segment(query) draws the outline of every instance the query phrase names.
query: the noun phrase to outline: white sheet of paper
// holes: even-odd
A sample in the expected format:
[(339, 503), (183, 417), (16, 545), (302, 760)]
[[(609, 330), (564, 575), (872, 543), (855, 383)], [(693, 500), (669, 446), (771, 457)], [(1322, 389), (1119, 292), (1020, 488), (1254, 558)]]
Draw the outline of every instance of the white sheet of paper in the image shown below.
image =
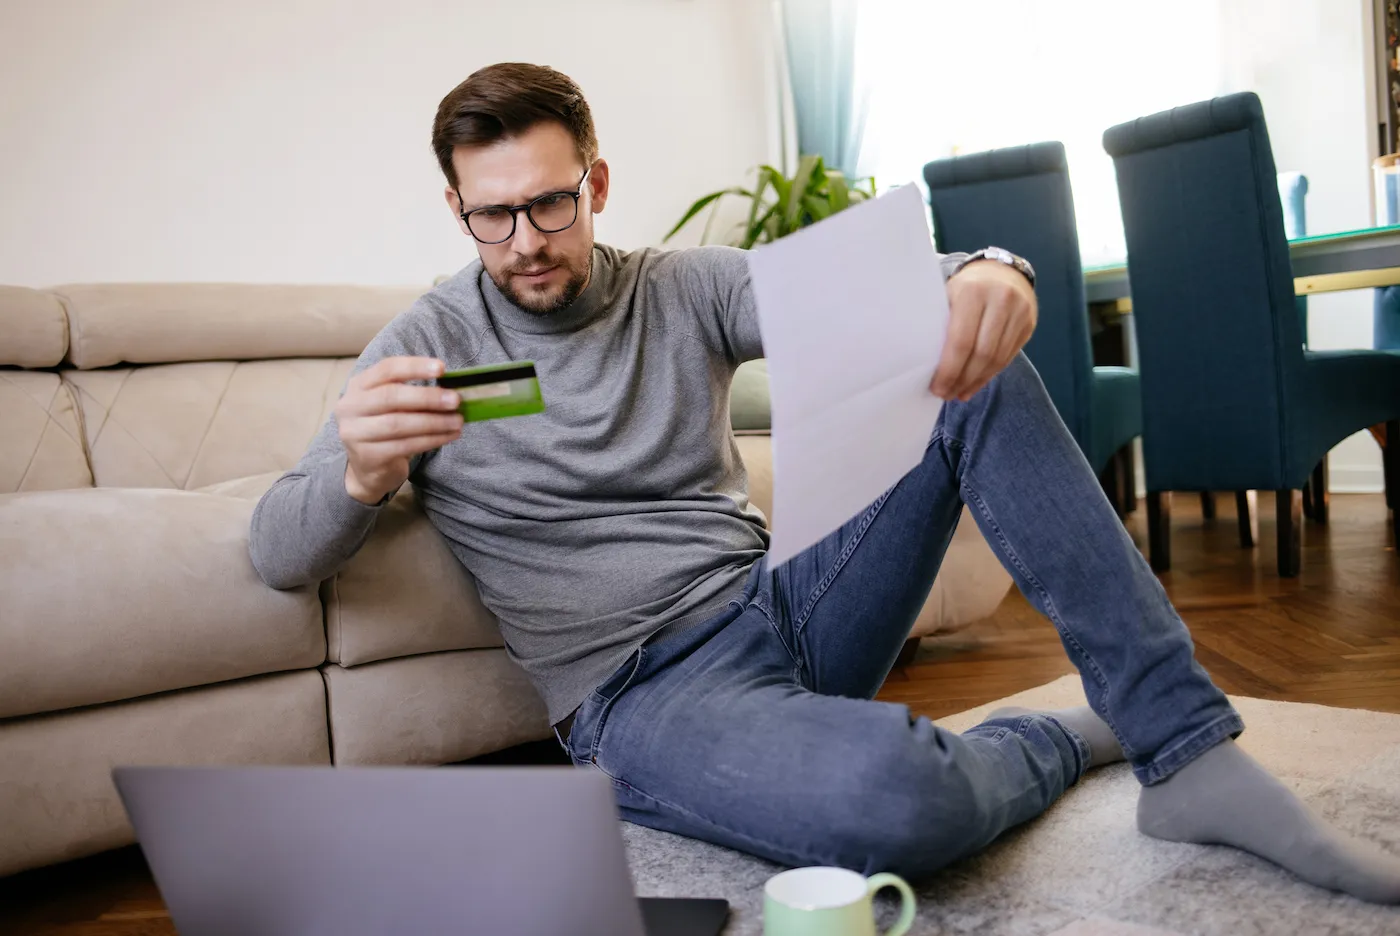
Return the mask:
[(921, 460), (943, 403), (928, 390), (946, 337), (948, 314), (946, 288), (925, 216), (927, 209), (919, 190), (911, 183), (751, 252), (749, 262), (770, 380), (774, 483), (770, 566), (776, 567), (838, 529), (891, 487)]

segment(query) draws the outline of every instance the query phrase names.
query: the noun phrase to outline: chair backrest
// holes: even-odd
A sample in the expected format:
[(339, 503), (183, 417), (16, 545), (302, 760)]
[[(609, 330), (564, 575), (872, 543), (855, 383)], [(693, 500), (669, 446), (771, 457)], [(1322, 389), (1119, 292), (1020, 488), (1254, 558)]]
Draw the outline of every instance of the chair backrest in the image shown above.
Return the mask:
[(1260, 99), (1251, 92), (1180, 107), (1110, 128), (1104, 135), (1104, 147), (1114, 159), (1125, 232), (1142, 384), (1146, 481), (1150, 490), (1282, 488), (1286, 461), (1283, 421), (1302, 371), (1302, 347), (1276, 171)]
[(1024, 350), (1037, 369), (1059, 413), (1084, 451), (1092, 440), (1090, 385), (1093, 363), (1075, 215), (1064, 147), (1060, 142), (1046, 142), (932, 161), (924, 167), (937, 245), (942, 252), (970, 252), (994, 244), (1029, 259), (1037, 272), (1038, 328)]

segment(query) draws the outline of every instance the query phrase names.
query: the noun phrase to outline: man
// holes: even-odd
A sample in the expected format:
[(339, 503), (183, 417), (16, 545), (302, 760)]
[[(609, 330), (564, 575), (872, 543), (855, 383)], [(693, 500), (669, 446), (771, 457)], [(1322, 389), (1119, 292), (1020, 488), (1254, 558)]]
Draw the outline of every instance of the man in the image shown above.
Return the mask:
[[(511, 654), (531, 677), (573, 762), (610, 775), (625, 818), (787, 862), (925, 874), (985, 846), (1006, 829), (1040, 814), (1089, 767), (1127, 757), (1141, 783), (1138, 827), (1161, 839), (1232, 844), (1279, 863), (1311, 882), (1377, 902), (1400, 902), (1400, 860), (1328, 827), (1234, 744), (1243, 722), (1196, 662), (1188, 632), (1123, 529), (1021, 350), (1037, 320), (1030, 268), (1004, 254), (942, 257), (951, 311), (949, 335), (929, 390), (948, 401), (919, 467), (840, 530), (779, 569), (767, 568), (764, 518), (747, 503), (743, 469), (728, 426), (728, 384), (736, 366), (763, 353), (743, 252), (725, 247), (624, 252), (593, 243), (592, 215), (605, 209), (611, 179), (580, 89), (549, 68), (507, 63), (479, 70), (441, 101), (432, 132), (448, 205), (481, 257), (386, 326), (365, 351), (335, 411), (302, 460), (265, 495), (253, 516), (250, 552), (261, 577), (274, 588), (294, 587), (330, 577), (368, 537), (380, 506), (407, 480), (498, 618)], [(872, 701), (928, 593), (964, 502), (1027, 597), (1053, 622), (1082, 677), (1092, 708), (1041, 714), (1007, 709), (959, 737), (898, 706)], [(455, 394), (426, 384), (450, 367), (534, 359), (549, 406), (545, 414), (462, 426)]]

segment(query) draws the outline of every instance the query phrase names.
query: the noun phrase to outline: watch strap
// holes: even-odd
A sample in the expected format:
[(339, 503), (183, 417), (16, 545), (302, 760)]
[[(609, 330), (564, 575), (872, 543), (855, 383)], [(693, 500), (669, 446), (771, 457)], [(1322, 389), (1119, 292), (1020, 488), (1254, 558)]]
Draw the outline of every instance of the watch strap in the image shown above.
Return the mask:
[(1015, 269), (1023, 275), (1034, 288), (1036, 280), (1035, 271), (1029, 261), (1005, 249), (993, 246), (989, 246), (968, 255), (955, 269), (954, 274), (960, 271), (970, 263), (980, 260), (990, 260), (1002, 263)]

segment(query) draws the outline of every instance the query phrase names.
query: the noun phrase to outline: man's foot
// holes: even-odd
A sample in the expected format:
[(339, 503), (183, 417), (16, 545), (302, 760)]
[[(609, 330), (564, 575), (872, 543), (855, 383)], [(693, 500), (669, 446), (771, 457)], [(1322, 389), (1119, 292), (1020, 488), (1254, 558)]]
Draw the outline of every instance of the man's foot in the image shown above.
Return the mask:
[(1040, 711), (1012, 706), (998, 709), (990, 713), (988, 718), (1010, 718), (1028, 715), (1042, 715), (1049, 716), (1085, 738), (1090, 748), (1090, 767), (1096, 767), (1124, 760), (1124, 755), (1120, 745), (1111, 728), (1087, 706), (1055, 711)]
[(1400, 859), (1368, 843), (1334, 829), (1229, 738), (1164, 781), (1141, 790), (1137, 813), (1138, 828), (1146, 835), (1175, 842), (1231, 845), (1280, 865), (1316, 886), (1342, 891), (1363, 900), (1387, 904), (1400, 903)]

